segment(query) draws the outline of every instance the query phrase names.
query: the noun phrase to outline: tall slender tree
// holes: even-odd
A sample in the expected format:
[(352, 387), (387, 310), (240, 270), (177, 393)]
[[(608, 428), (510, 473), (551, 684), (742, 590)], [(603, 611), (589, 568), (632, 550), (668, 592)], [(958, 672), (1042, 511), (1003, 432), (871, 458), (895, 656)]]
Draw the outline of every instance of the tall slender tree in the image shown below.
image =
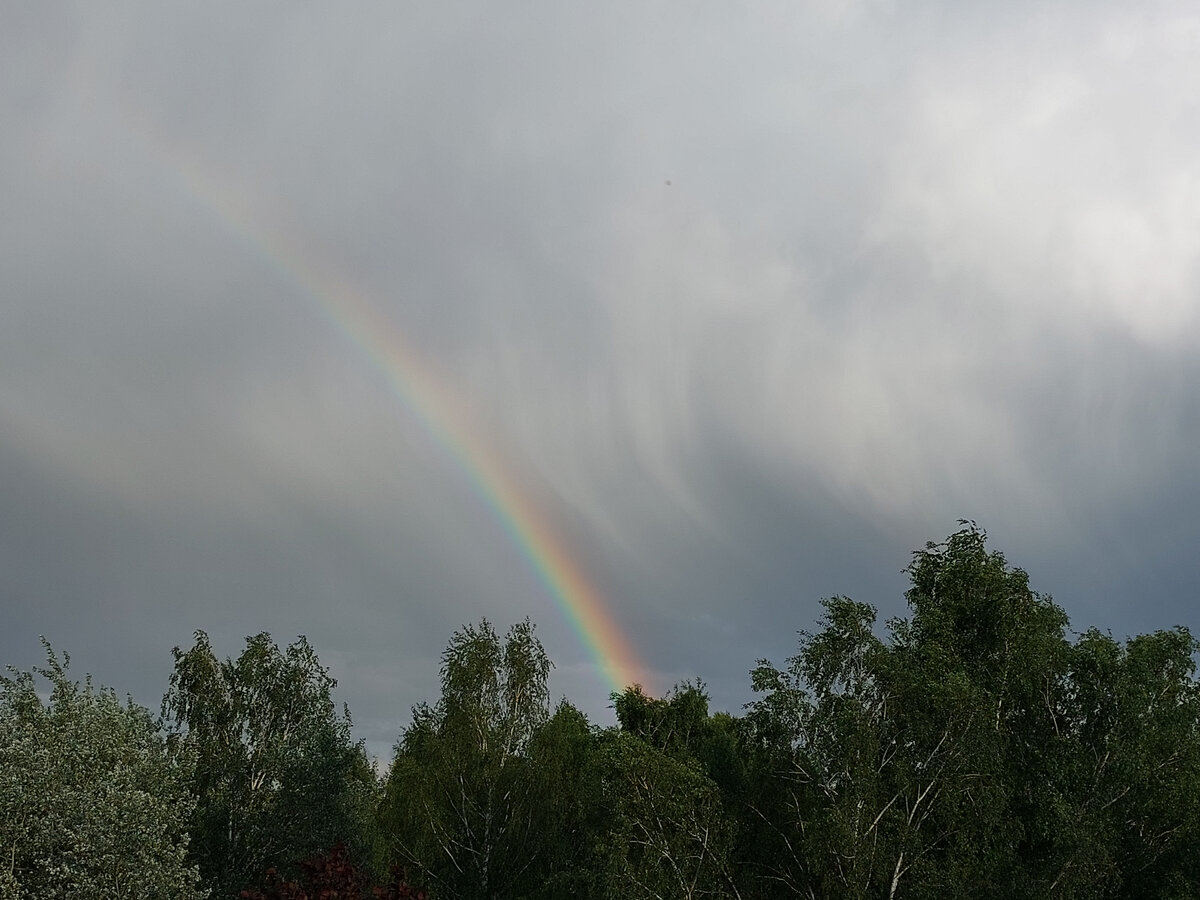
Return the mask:
[(479, 900), (528, 896), (544, 857), (537, 810), (541, 794), (529, 754), (536, 732), (549, 716), (548, 672), (552, 666), (529, 620), (516, 624), (502, 640), (488, 621), (456, 631), (442, 657), (442, 694), (437, 704), (414, 707), (412, 723), (399, 740), (388, 779), (382, 818), (398, 861), (420, 875), (442, 900)]

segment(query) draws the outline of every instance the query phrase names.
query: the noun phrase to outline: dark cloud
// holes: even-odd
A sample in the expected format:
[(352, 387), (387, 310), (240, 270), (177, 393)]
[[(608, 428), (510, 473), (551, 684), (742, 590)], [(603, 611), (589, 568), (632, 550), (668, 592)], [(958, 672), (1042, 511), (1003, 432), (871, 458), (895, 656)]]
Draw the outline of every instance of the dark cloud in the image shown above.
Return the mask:
[[(14, 10), (0, 31), (0, 549), (3, 659), (28, 665), (43, 632), (101, 678), (153, 705), (165, 685), (170, 648), (204, 627), (232, 654), (245, 633), (308, 634), (337, 676), (374, 751), (385, 754), (413, 703), (435, 692), (439, 651), (453, 628), (486, 614), (501, 624), (531, 615), (558, 663), (553, 687), (604, 719), (607, 689), (579, 639), (463, 463), (389, 380), (378, 359), (337, 326), (336, 292), (355, 290), (408, 339), (604, 595), (659, 688), (700, 675), (723, 707), (744, 703), (754, 658), (787, 655), (823, 597), (842, 592), (900, 613), (909, 551), (972, 517), (1077, 618), (1123, 633), (1194, 621), (1197, 469), (1200, 240), (1196, 57), (1200, 22), (1186, 4), (1075, 6), (826, 2), (741, 8), (699, 4), (521, 10), (455, 2), (421, 9), (367, 4), (354, 12), (291, 4)], [(317, 287), (296, 260), (329, 276)]]

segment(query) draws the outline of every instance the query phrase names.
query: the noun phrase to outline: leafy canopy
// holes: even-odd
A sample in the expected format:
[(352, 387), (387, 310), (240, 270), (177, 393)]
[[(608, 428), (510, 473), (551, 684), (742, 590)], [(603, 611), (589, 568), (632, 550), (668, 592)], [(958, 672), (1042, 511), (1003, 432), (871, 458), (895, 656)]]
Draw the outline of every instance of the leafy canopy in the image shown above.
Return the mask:
[[(82, 685), (69, 677), (69, 657), (59, 658), (45, 641), (46, 667), (0, 675), (0, 898), (34, 900), (68, 897), (84, 900), (119, 900), (150, 897), (201, 898), (197, 869), (187, 860), (187, 825), (194, 801), (187, 788), (192, 764), (188, 756), (170, 753), (150, 712), (130, 701), (122, 703), (111, 689), (94, 686), (89, 678)], [(39, 690), (39, 682), (49, 683), (48, 700)]]

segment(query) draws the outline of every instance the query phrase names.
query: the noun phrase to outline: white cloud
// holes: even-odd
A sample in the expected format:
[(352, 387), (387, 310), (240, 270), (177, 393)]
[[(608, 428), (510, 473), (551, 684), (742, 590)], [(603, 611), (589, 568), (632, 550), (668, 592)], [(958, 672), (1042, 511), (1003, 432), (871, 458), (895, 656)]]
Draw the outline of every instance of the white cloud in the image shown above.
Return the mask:
[(1173, 24), (1098, 11), (1073, 33), (1060, 18), (1048, 38), (1045, 21), (1005, 30), (965, 49), (926, 62), (907, 95), (909, 126), (889, 165), (889, 178), (872, 226), (871, 238), (882, 247), (909, 247), (927, 263), (932, 287), (954, 279), (971, 280), (979, 287), (972, 302), (999, 304), (1019, 315), (1084, 336), (1092, 328), (1122, 327), (1141, 341), (1169, 346), (1198, 339), (1195, 296), (1200, 292), (1200, 204), (1196, 203), (1198, 175), (1194, 152), (1200, 132), (1195, 114), (1200, 66)]

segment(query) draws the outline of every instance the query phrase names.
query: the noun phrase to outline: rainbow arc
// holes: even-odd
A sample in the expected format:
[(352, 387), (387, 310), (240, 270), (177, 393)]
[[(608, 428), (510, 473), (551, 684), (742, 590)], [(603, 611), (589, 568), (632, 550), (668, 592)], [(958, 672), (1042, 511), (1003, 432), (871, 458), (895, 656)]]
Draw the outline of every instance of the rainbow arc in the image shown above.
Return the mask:
[(245, 193), (232, 190), (223, 180), (209, 175), (185, 153), (168, 145), (148, 130), (156, 158), (182, 179), (191, 198), (210, 211), (230, 230), (315, 303), (354, 349), (363, 354), (386, 381), (393, 395), (419, 418), (430, 437), (448, 453), (529, 565), (572, 628), (611, 690), (620, 691), (632, 684), (647, 684), (646, 671), (602, 596), (537, 504), (530, 498), (499, 453), (473, 423), (443, 378), (438, 377), (393, 321), (386, 317), (366, 292), (328, 266), (322, 266), (300, 240), (249, 207)]

